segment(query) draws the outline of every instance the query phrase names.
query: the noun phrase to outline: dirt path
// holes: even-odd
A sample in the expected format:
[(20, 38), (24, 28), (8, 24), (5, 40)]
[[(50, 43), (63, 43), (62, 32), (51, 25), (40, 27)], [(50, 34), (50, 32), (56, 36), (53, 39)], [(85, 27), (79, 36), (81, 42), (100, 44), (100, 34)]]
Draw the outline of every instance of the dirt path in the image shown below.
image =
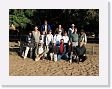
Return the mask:
[(74, 62), (75, 63), (70, 63), (66, 61), (63, 60), (55, 62), (47, 60), (45, 60), (33, 61), (33, 60), (28, 58), (24, 60), (24, 59), (19, 56), (18, 55), (16, 52), (10, 52), (9, 55), (9, 75), (12, 76), (98, 76), (99, 74), (99, 60), (98, 55), (87, 55), (88, 57), (88, 59), (83, 62), (81, 62), (78, 64)]

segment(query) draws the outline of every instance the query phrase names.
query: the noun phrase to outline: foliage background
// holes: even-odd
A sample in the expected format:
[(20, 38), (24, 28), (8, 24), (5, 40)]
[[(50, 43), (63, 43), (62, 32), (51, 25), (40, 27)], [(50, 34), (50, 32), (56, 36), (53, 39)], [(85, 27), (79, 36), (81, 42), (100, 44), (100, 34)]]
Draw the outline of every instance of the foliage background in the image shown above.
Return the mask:
[(44, 22), (44, 20), (47, 20), (48, 22), (51, 26), (53, 30), (54, 31), (59, 24), (62, 24), (63, 27), (66, 31), (70, 27), (72, 23), (74, 23), (78, 29), (79, 32), (82, 28), (83, 29), (87, 32), (92, 32), (92, 33), (94, 32), (97, 37), (99, 33), (99, 10), (97, 9), (10, 9), (9, 12), (9, 25), (14, 24), (16, 27), (21, 33), (25, 33), (29, 31), (29, 30), (33, 30), (33, 27), (36, 25), (40, 27)]

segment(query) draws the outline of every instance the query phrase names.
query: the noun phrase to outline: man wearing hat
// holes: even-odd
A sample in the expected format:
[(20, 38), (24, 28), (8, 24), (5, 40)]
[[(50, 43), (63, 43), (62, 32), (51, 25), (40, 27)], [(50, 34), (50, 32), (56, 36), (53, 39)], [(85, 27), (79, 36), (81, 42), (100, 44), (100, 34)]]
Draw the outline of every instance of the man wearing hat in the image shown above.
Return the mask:
[(71, 28), (69, 28), (68, 33), (69, 38), (70, 36), (74, 31), (75, 27), (75, 26), (73, 23), (71, 26)]
[(81, 28), (80, 35), (81, 33), (79, 40), (80, 46), (84, 45), (85, 46), (87, 42), (87, 37), (85, 31), (82, 29)]

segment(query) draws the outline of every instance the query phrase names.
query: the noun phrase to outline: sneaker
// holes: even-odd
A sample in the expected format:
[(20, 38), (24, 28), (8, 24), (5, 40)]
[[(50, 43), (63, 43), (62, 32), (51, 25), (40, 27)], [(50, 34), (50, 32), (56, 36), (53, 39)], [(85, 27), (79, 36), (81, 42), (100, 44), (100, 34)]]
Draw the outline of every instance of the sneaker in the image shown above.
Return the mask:
[(26, 59), (25, 55), (23, 58)]
[(39, 61), (40, 60), (39, 56), (38, 58), (35, 58), (35, 61)]
[(71, 60), (68, 62), (72, 63), (72, 60)]

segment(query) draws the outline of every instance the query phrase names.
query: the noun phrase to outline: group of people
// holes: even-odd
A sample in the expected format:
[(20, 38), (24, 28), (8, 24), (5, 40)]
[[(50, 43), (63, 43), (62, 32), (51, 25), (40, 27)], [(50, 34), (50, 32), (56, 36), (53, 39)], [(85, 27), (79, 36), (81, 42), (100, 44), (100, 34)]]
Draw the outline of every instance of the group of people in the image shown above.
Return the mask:
[[(46, 20), (45, 23), (42, 25), (40, 31), (37, 25), (36, 27), (35, 25), (34, 30), (34, 31), (29, 32), (29, 33), (26, 39), (27, 45), (26, 43), (25, 50), (23, 50), (22, 55), (24, 59), (26, 59), (28, 54), (28, 52), (30, 53), (30, 55), (31, 59), (34, 54), (35, 57), (35, 61), (37, 61), (41, 59), (42, 57), (42, 59), (46, 59), (46, 58), (51, 60), (53, 61), (57, 61), (64, 58), (68, 61), (72, 62), (75, 59), (79, 61), (80, 61), (82, 57), (87, 56), (85, 55), (86, 51), (86, 47), (85, 47), (87, 42), (87, 38), (85, 33), (83, 29), (80, 32), (80, 34), (77, 33), (77, 29), (73, 23), (70, 28), (66, 32), (62, 27), (62, 25), (59, 25), (54, 32), (54, 34), (52, 34), (52, 30), (50, 26), (47, 22)], [(29, 49), (31, 51), (29, 52)], [(34, 49), (34, 53), (33, 52)]]

